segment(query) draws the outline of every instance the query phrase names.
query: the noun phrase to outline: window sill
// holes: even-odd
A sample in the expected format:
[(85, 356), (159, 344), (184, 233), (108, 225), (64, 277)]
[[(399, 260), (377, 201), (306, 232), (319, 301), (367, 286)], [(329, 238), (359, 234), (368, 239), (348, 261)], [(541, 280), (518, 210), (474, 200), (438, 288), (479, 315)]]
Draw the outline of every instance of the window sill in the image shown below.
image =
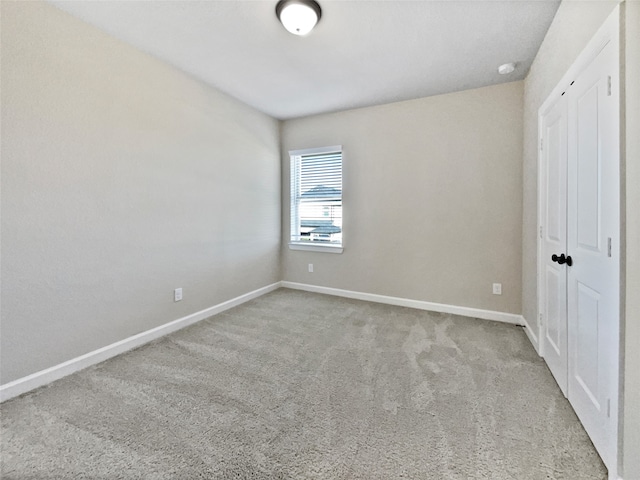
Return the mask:
[(289, 249), (293, 250), (310, 251), (339, 254), (343, 253), (343, 246), (333, 245), (310, 244), (305, 242), (306, 243), (289, 243)]

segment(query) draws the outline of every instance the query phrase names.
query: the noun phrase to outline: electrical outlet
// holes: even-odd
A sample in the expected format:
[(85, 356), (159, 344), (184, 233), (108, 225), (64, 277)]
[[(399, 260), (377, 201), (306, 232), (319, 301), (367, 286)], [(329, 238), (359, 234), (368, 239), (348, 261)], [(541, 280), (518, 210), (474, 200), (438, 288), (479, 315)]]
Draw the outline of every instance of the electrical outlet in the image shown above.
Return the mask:
[(174, 290), (174, 302), (177, 302), (182, 300), (183, 296), (182, 288), (178, 288)]
[(311, 264), (308, 264), (308, 271), (309, 273), (313, 273), (314, 269), (314, 268), (313, 264), (309, 263)]
[(500, 283), (494, 283), (493, 286), (493, 294), (496, 295), (501, 295), (502, 293), (502, 284)]

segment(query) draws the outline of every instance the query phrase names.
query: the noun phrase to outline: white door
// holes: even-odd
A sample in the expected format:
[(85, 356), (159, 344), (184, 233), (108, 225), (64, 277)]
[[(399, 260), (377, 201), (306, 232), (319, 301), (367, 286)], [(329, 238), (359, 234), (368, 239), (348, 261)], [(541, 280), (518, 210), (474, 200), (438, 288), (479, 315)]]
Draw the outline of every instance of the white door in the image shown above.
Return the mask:
[(572, 266), (567, 268), (568, 307), (568, 398), (605, 463), (615, 454), (616, 430), (612, 416), (617, 416), (617, 409), (611, 403), (617, 389), (619, 326), (619, 160), (619, 142), (618, 49), (616, 40), (612, 39), (582, 72), (567, 93), (569, 126), (568, 137), (568, 201), (567, 250), (573, 261)]
[(542, 153), (541, 157), (543, 204), (541, 205), (545, 212), (542, 231), (543, 289), (543, 324), (542, 335), (544, 358), (563, 393), (567, 396), (567, 278), (565, 265), (552, 260), (553, 255), (559, 256), (566, 253), (567, 241), (567, 107), (566, 96), (562, 96), (542, 115)]
[(615, 475), (617, 456), (617, 416), (619, 347), (620, 223), (620, 132), (619, 61), (618, 16), (612, 16), (591, 43), (589, 48), (571, 68), (561, 84), (566, 87), (556, 92), (540, 111), (541, 154), (540, 159), (541, 232), (539, 268), (542, 318), (540, 344), (544, 358), (563, 392), (567, 397), (609, 470)]

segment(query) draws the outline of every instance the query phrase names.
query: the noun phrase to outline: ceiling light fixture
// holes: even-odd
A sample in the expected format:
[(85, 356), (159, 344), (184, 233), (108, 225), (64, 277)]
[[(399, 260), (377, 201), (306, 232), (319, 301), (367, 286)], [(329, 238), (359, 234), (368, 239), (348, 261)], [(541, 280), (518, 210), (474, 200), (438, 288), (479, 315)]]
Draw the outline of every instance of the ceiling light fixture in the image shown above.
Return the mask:
[(276, 15), (285, 28), (291, 33), (297, 35), (306, 35), (312, 30), (320, 19), (321, 15), (321, 9), (319, 4), (314, 0), (280, 0), (276, 6)]
[(515, 69), (515, 63), (505, 63), (507, 64), (500, 65), (498, 68), (498, 72), (500, 75), (504, 75), (512, 73)]

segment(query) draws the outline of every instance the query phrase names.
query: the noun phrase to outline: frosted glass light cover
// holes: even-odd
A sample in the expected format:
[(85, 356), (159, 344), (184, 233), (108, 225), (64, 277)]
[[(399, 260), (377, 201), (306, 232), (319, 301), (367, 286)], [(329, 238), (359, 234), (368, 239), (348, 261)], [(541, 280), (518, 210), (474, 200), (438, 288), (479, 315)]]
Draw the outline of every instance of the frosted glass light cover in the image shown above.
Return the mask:
[(280, 14), (280, 19), (284, 27), (291, 33), (297, 35), (306, 35), (312, 30), (318, 21), (318, 17), (315, 11), (311, 8), (305, 5), (299, 4), (291, 4), (284, 7)]
[(505, 63), (507, 64), (500, 65), (498, 68), (498, 73), (502, 75), (508, 74), (512, 73), (515, 69), (515, 63)]

